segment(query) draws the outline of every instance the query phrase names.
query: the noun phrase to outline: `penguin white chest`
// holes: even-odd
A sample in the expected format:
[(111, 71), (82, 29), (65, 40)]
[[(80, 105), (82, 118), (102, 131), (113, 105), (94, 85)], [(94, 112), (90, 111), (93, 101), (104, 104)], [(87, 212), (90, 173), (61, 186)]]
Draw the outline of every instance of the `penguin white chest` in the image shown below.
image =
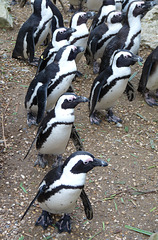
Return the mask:
[(156, 72), (155, 70), (153, 74), (149, 76), (148, 81), (146, 86), (147, 88), (148, 89), (152, 91), (156, 90), (157, 88), (158, 90), (158, 61), (156, 64)]
[(62, 123), (64, 124), (58, 124), (54, 127), (53, 127), (51, 132), (47, 138), (44, 142), (40, 150), (38, 151), (42, 154), (49, 154), (58, 155), (64, 153), (65, 150), (69, 140), (71, 132), (72, 126), (72, 124), (66, 124)]
[(39, 204), (42, 209), (55, 214), (68, 213), (72, 212), (75, 207), (77, 199), (78, 199), (80, 195), (82, 190), (79, 188), (75, 189), (62, 189), (57, 192), (44, 202)]
[(47, 111), (52, 109), (54, 106), (54, 105), (60, 96), (67, 91), (71, 84), (73, 79), (74, 79), (75, 75), (74, 72), (72, 75), (71, 73), (65, 77), (57, 84), (56, 85), (56, 87), (53, 87), (53, 85), (55, 85), (54, 83), (50, 84), (48, 90), (52, 88), (52, 92), (51, 90), (50, 93), (47, 97), (47, 108), (46, 106)]
[(99, 110), (103, 109), (107, 109), (113, 106), (115, 102), (120, 98), (123, 93), (127, 85), (128, 79), (120, 79), (122, 80), (118, 80), (115, 84), (115, 85), (110, 88), (106, 94), (102, 97), (100, 101), (99, 100), (96, 106), (96, 109)]

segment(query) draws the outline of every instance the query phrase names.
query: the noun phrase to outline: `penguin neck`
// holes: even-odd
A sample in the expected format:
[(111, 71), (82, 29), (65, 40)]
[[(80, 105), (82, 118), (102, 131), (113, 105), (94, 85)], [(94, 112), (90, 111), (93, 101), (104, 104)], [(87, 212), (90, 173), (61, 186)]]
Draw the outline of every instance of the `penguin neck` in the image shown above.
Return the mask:
[(109, 12), (116, 10), (116, 9), (115, 5), (109, 5), (107, 6), (103, 6), (101, 9), (100, 14), (98, 18), (99, 21), (97, 22), (100, 23), (105, 19)]
[(115, 60), (112, 65), (113, 76), (117, 76), (120, 71), (120, 76), (123, 76), (121, 77), (126, 78), (127, 75), (127, 78), (130, 74), (131, 76), (131, 70), (130, 66), (122, 67), (117, 67), (116, 62)]
[(110, 23), (107, 23), (109, 29), (112, 30), (118, 29), (118, 30), (122, 28), (122, 23), (118, 22), (119, 23), (114, 23), (108, 22)]
[(74, 122), (75, 118), (74, 111), (74, 109), (62, 109), (60, 105), (60, 107), (56, 106), (55, 109), (55, 114), (57, 121), (62, 122)]
[(53, 42), (52, 40), (52, 45), (53, 45), (55, 49), (59, 49), (64, 46), (67, 45), (68, 45), (68, 41), (64, 39), (65, 40), (58, 41), (54, 40)]
[(135, 29), (135, 31), (138, 31), (138, 29), (141, 29), (141, 15), (139, 15), (136, 17), (133, 16), (133, 14), (128, 14), (127, 23), (130, 29)]

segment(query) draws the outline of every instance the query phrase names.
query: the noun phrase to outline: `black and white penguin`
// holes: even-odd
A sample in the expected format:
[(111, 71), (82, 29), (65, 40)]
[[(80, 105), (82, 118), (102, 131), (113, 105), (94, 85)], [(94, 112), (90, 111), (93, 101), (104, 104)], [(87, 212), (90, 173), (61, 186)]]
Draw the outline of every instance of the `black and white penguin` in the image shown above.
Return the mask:
[(36, 148), (39, 152), (37, 160), (34, 165), (39, 165), (44, 168), (48, 162), (44, 159), (44, 155), (52, 155), (57, 156), (57, 160), (60, 160), (61, 156), (59, 155), (63, 154), (68, 144), (70, 137), (72, 129), (73, 124), (75, 119), (74, 110), (77, 105), (82, 102), (88, 102), (88, 99), (85, 97), (78, 96), (73, 93), (68, 93), (68, 92), (60, 96), (60, 97), (57, 102), (53, 110), (52, 110), (45, 116), (40, 125), (38, 129), (36, 137), (33, 142), (27, 154), (24, 159), (26, 158), (31, 149), (34, 142), (35, 140), (36, 142)]
[(56, 55), (55, 60), (37, 75), (35, 77), (30, 84), (30, 85), (26, 94), (25, 101), (25, 108), (27, 109), (28, 113), (27, 117), (27, 121), (29, 125), (34, 124), (39, 124), (44, 116), (45, 110), (50, 111), (54, 106), (58, 98), (64, 93), (68, 90), (74, 78), (78, 72), (75, 60), (77, 54), (84, 50), (82, 47), (76, 47), (72, 45), (68, 45), (63, 47), (59, 49)]
[(106, 162), (96, 158), (88, 152), (82, 151), (77, 151), (69, 156), (64, 163), (64, 164), (57, 167), (48, 172), (40, 184), (39, 189), (35, 197), (27, 209), (22, 217), (22, 220), (29, 209), (35, 201), (37, 199), (39, 205), (42, 209), (42, 214), (38, 219), (35, 225), (38, 226), (42, 226), (44, 230), (53, 223), (52, 218), (52, 214), (64, 214), (64, 216), (56, 223), (59, 233), (64, 232), (71, 233), (71, 225), (70, 218), (69, 214), (73, 211), (76, 205), (76, 202), (80, 196), (84, 206), (86, 216), (90, 221), (93, 217), (93, 213), (91, 205), (87, 195), (84, 190), (84, 188), (86, 177), (86, 173), (98, 166), (109, 166)]
[(126, 49), (134, 53), (135, 54), (137, 54), (139, 49), (141, 37), (141, 17), (145, 14), (143, 13), (147, 12), (152, 5), (152, 3), (148, 1), (147, 2), (141, 1), (135, 1), (131, 3), (130, 4), (126, 14), (126, 18), (124, 22), (123, 26), (120, 30), (111, 40), (106, 47), (103, 56), (101, 60), (100, 68), (100, 72), (104, 70), (107, 66), (109, 66), (110, 59), (114, 51), (118, 49)]
[(37, 72), (36, 74), (43, 70), (44, 68), (54, 61), (57, 51), (62, 47), (69, 44), (69, 39), (72, 33), (76, 31), (75, 29), (69, 28), (57, 28), (54, 32), (52, 38), (52, 40), (42, 54), (39, 59), (38, 64)]
[[(122, 23), (121, 22), (123, 19), (122, 13), (117, 11), (111, 11), (107, 16), (107, 18), (106, 23), (103, 23), (94, 28), (90, 33), (87, 44), (87, 49), (86, 47), (85, 55), (87, 62), (87, 64), (94, 64), (97, 60), (98, 59), (102, 57), (106, 46), (111, 39), (115, 36), (122, 27)], [(94, 69), (94, 72), (96, 72), (96, 69)]]
[(35, 0), (34, 3), (34, 10), (30, 17), (28, 19), (22, 26), (19, 31), (16, 42), (13, 52), (12, 57), (15, 58), (21, 58), (25, 60), (29, 60), (30, 64), (31, 63), (35, 61), (34, 55), (37, 48), (37, 47), (43, 43), (43, 42), (52, 31), (52, 29), (63, 26), (63, 21), (61, 13), (59, 11), (55, 5), (49, 0)]
[[(93, 12), (76, 12), (76, 13), (72, 15), (70, 22), (70, 27), (74, 29), (76, 29), (77, 30), (73, 33), (72, 34), (69, 40), (69, 43), (74, 45), (77, 46), (82, 46), (85, 50), (86, 48), (87, 42), (89, 34), (89, 31), (86, 24), (88, 19), (93, 17), (95, 13)], [(83, 53), (79, 53), (76, 59), (76, 62), (77, 64), (83, 55)]]
[(94, 17), (91, 25), (89, 30), (91, 31), (97, 26), (103, 23), (109, 13), (109, 12), (114, 11), (116, 10), (115, 1), (116, 0), (103, 0), (102, 6), (100, 8), (98, 12)]
[(150, 95), (149, 91), (155, 91), (156, 89), (156, 97), (158, 97), (158, 45), (149, 55), (146, 60), (143, 67), (141, 77), (139, 82), (138, 91), (142, 93), (144, 96), (146, 102), (149, 106), (153, 106), (154, 105), (158, 106), (158, 102), (153, 98)]
[(113, 122), (117, 123), (122, 122), (122, 120), (114, 115), (111, 109), (111, 108), (118, 99), (122, 95), (126, 88), (131, 72), (130, 64), (131, 65), (132, 65), (137, 61), (143, 61), (140, 57), (135, 55), (131, 52), (127, 50), (116, 50), (113, 54), (110, 60), (110, 66), (108, 67), (97, 76), (92, 85), (89, 99), (90, 99), (89, 107), (90, 111), (90, 122), (92, 123), (99, 124), (100, 120), (95, 116), (95, 111), (100, 110), (107, 110), (107, 119), (109, 122)]

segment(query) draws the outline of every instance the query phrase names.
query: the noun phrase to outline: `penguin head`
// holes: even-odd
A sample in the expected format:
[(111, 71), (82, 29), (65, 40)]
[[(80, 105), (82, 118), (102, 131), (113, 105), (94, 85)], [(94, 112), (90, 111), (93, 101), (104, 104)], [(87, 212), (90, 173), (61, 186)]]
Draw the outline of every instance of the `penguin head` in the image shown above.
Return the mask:
[(99, 166), (103, 166), (104, 167), (109, 165), (106, 162), (96, 158), (90, 153), (85, 151), (77, 151), (69, 156), (64, 163), (63, 167), (65, 168), (73, 174), (78, 174), (83, 173), (87, 174), (86, 173), (91, 170), (95, 167)]
[(136, 17), (140, 16), (141, 17), (148, 11), (151, 6), (150, 2), (146, 1), (148, 2), (142, 1), (134, 1), (130, 3), (128, 7), (127, 14), (128, 17), (132, 16)]
[(115, 10), (110, 12), (109, 13), (107, 16), (107, 21), (106, 19), (107, 23), (112, 23), (112, 24), (121, 22), (123, 20), (123, 16), (122, 12), (116, 11)]
[(86, 23), (89, 18), (93, 18), (95, 14), (94, 12), (86, 12), (88, 13), (84, 12), (76, 12), (76, 13), (72, 15), (70, 22), (70, 27), (75, 28), (78, 26), (83, 25), (81, 24), (86, 24)]
[(137, 62), (141, 62), (144, 60), (141, 57), (134, 54), (128, 50), (116, 50), (113, 54), (110, 60), (111, 65), (115, 65), (119, 68), (124, 67), (129, 67), (130, 65), (134, 65), (135, 63), (135, 62), (139, 61)]
[(76, 57), (78, 53), (83, 52), (84, 50), (84, 48), (79, 46), (75, 47), (77, 46), (71, 45), (67, 45), (62, 47), (58, 50), (58, 51), (55, 57), (54, 62), (55, 62), (59, 63), (57, 62), (71, 61), (75, 60)]
[(65, 41), (66, 39), (67, 44), (64, 45), (67, 45), (68, 43), (68, 41), (72, 33), (76, 31), (77, 30), (72, 28), (60, 27), (62, 28), (58, 28), (54, 31), (52, 39), (52, 44), (54, 45), (55, 42), (59, 42), (64, 40)]
[(90, 101), (85, 97), (75, 95), (77, 94), (66, 92), (68, 93), (63, 94), (59, 99), (57, 103), (57, 105), (60, 105), (62, 109), (74, 109), (79, 103), (83, 102), (87, 102)]
[(114, 5), (115, 7), (115, 0), (103, 0), (102, 7), (105, 6)]

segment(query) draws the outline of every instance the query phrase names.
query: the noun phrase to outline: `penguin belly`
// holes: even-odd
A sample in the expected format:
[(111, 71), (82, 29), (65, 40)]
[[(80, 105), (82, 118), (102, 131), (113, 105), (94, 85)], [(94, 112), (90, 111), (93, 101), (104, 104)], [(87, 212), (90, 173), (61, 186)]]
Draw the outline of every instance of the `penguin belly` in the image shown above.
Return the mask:
[(69, 75), (62, 80), (61, 83), (59, 83), (56, 87), (52, 89), (52, 92), (51, 89), (51, 83), (50, 86), (48, 88), (48, 93), (50, 90), (50, 94), (48, 94), (47, 99), (47, 103), (46, 110), (49, 111), (54, 107), (54, 105), (60, 96), (67, 91), (71, 84), (73, 79), (74, 79), (75, 75), (76, 74), (71, 74)]
[(154, 73), (149, 76), (148, 79), (146, 87), (147, 89), (153, 91), (157, 89), (158, 89), (158, 63), (156, 63), (156, 71), (154, 71)]
[(57, 126), (53, 127), (53, 128), (50, 134), (44, 142), (39, 150), (39, 153), (42, 154), (51, 154), (56, 155), (63, 154), (67, 146), (68, 142), (69, 141), (72, 127), (72, 125), (71, 123), (67, 125), (63, 123), (64, 124), (57, 124)]
[(101, 99), (101, 100), (98, 101), (95, 109), (98, 110), (108, 109), (114, 105), (114, 104), (123, 93), (125, 90), (127, 85), (128, 79), (120, 79), (122, 80), (118, 80), (116, 84), (111, 88), (110, 89)]
[(77, 199), (78, 199), (81, 193), (82, 189), (78, 188), (76, 189), (62, 189), (58, 192), (53, 195), (48, 199), (45, 201), (41, 203), (39, 203), (40, 207), (44, 210), (49, 212), (50, 213), (56, 214), (67, 213), (71, 213), (75, 207)]

